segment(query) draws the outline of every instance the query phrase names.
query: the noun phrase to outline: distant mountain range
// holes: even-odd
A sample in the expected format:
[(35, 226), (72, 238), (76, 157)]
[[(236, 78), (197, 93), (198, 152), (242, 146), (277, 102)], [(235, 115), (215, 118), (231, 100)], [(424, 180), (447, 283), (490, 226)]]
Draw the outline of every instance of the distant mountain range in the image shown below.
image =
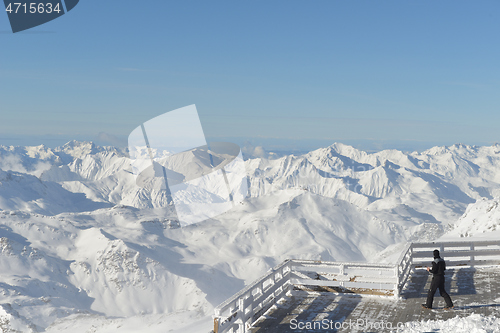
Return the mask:
[[(224, 214), (201, 223), (180, 228), (164, 193), (137, 187), (126, 151), (110, 147), (101, 147), (89, 142), (72, 141), (59, 148), (35, 147), (0, 147), (0, 327), (5, 330), (61, 332), (71, 323), (72, 332), (85, 332), (92, 327), (98, 332), (119, 331), (113, 327), (133, 327), (139, 323), (148, 323), (151, 332), (164, 332), (166, 327), (185, 332), (193, 318), (201, 321), (203, 330), (209, 331), (213, 307), (284, 259), (293, 258), (346, 261), (390, 261), (397, 257), (402, 242), (435, 239), (439, 237), (454, 239), (473, 236), (496, 237), (500, 222), (500, 145), (481, 147), (461, 145), (433, 148), (420, 153), (406, 153), (395, 150), (367, 153), (339, 143), (298, 156), (290, 155), (272, 159), (254, 158), (245, 161), (249, 185), (249, 197)], [(217, 200), (217, 192), (209, 196), (189, 196), (185, 200)], [(190, 162), (205, 163), (192, 153)], [(159, 156), (168, 156), (168, 152), (153, 152)], [(193, 332), (200, 333), (200, 326), (193, 326)]]

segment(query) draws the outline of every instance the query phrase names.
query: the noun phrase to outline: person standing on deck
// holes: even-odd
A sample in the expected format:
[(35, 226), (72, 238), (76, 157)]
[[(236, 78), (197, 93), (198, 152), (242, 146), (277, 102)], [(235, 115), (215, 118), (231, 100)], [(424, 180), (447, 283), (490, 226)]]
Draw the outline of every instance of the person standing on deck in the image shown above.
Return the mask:
[(432, 309), (434, 295), (437, 289), (439, 289), (441, 295), (444, 299), (446, 303), (445, 310), (454, 308), (451, 298), (445, 290), (445, 276), (446, 265), (444, 260), (440, 256), (439, 250), (435, 249), (433, 252), (434, 259), (432, 263), (432, 268), (427, 267), (427, 271), (433, 275), (430, 288), (428, 294), (426, 304), (422, 304), (422, 307), (426, 309)]

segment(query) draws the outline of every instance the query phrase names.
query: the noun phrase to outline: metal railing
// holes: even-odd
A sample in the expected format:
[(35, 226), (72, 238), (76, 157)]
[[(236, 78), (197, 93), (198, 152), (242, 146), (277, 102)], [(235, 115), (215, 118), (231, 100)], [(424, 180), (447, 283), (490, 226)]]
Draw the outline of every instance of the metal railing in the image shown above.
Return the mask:
[(397, 273), (396, 276), (396, 283), (397, 287), (396, 289), (395, 296), (399, 297), (401, 294), (406, 283), (407, 282), (413, 268), (413, 256), (412, 258), (413, 250), (413, 244), (409, 242), (405, 247), (397, 261), (396, 266)]
[(447, 267), (460, 266), (500, 265), (500, 241), (469, 241), (465, 242), (442, 242), (410, 243), (405, 246), (396, 264), (383, 264), (332, 262), (307, 260), (287, 260), (269, 271), (266, 275), (248, 286), (220, 305), (215, 310), (213, 333), (246, 333), (253, 323), (288, 293), (293, 290), (320, 291), (333, 291), (337, 292), (399, 297), (403, 290), (411, 274), (412, 270), (428, 266), (433, 258), (432, 253), (433, 249), (439, 249), (442, 257), (446, 259)]
[(461, 266), (473, 266), (496, 265), (500, 265), (500, 241), (494, 241), (475, 241), (453, 242), (438, 242), (416, 243), (412, 243), (412, 267), (417, 268), (425, 266), (433, 256), (433, 249), (439, 249), (442, 258), (446, 259), (446, 267)]
[(334, 262), (302, 260), (290, 260), (291, 271), (290, 275), (291, 283), (295, 288), (310, 291), (334, 291), (346, 293), (366, 294), (387, 295), (385, 296), (394, 295), (397, 287), (395, 278), (396, 274), (395, 266), (391, 265), (360, 263)]
[(291, 286), (289, 276), (291, 271), (290, 266), (290, 259), (270, 270), (267, 274), (242, 290), (220, 305), (215, 309), (214, 328), (214, 333), (224, 333), (228, 332), (235, 333), (245, 333), (248, 327), (271, 307), (288, 292)]

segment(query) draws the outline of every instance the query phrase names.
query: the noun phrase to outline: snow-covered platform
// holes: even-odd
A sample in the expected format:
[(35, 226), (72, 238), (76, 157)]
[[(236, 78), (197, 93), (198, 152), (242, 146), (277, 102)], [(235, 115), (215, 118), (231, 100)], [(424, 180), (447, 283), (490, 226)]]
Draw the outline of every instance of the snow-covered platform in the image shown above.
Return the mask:
[(398, 324), (412, 321), (431, 320), (444, 320), (456, 317), (466, 317), (473, 313), (487, 315), (500, 315), (500, 266), (467, 268), (454, 267), (447, 270), (446, 288), (452, 298), (455, 306), (454, 310), (443, 310), (444, 301), (437, 291), (435, 297), (433, 310), (425, 310), (421, 306), (425, 301), (431, 278), (425, 269), (417, 269), (411, 276), (398, 301), (392, 297), (363, 296), (352, 294), (341, 294), (333, 292), (314, 292), (308, 293), (301, 290), (293, 290), (292, 295), (272, 308), (253, 325), (249, 332), (255, 333), (270, 332), (276, 333), (285, 332), (378, 332), (392, 331), (387, 327), (392, 327), (394, 332)]

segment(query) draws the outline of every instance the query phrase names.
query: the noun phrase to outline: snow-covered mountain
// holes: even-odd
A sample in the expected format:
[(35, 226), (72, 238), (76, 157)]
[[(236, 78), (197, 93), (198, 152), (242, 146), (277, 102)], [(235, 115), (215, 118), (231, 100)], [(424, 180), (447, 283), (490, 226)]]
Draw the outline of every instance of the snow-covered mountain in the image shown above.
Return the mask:
[(500, 239), (500, 198), (493, 199), (489, 200), (484, 198), (468, 206), (465, 213), (455, 222), (448, 226), (449, 231), (443, 236), (444, 239), (449, 238), (456, 238), (473, 237), (478, 239), (482, 238), (495, 239)]
[[(410, 153), (391, 150), (370, 154), (342, 144), (337, 144), (299, 156), (290, 155), (275, 159), (256, 158), (245, 161), (249, 185), (250, 196), (222, 215), (204, 222), (180, 228), (165, 192), (137, 187), (126, 151), (84, 142), (71, 142), (56, 149), (45, 147), (0, 147), (0, 313), (0, 327), (5, 331), (64, 331), (70, 327), (75, 332), (129, 332), (140, 331), (146, 321), (151, 332), (163, 332), (167, 329), (198, 332), (209, 331), (212, 311), (216, 305), (281, 261), (288, 258), (358, 261), (390, 259), (400, 243), (409, 240), (430, 240), (442, 236), (457, 237), (488, 233), (498, 225), (500, 188), (500, 145), (485, 147), (457, 145)], [(210, 195), (186, 197), (188, 201), (217, 199), (217, 192)], [(208, 163), (194, 154), (188, 155), (191, 163)], [(168, 156), (168, 152), (155, 152), (156, 156)]]

